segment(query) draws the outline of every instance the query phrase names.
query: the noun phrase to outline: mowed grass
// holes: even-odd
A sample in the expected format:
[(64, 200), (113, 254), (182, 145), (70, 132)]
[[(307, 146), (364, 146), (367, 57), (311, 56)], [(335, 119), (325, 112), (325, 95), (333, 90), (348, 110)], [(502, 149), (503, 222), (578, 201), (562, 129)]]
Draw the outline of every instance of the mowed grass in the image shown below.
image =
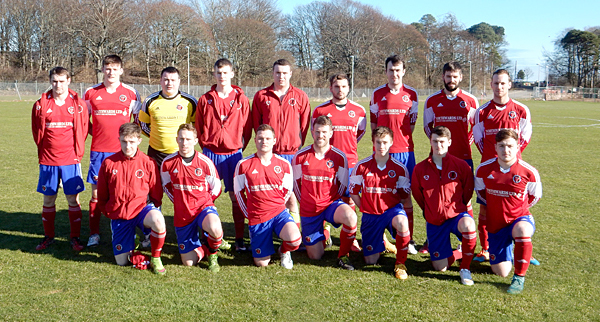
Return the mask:
[[(544, 186), (544, 197), (532, 210), (538, 228), (533, 240), (534, 255), (543, 265), (530, 267), (523, 295), (511, 296), (505, 292), (511, 279), (493, 276), (488, 263), (473, 263), (472, 269), (475, 286), (467, 287), (460, 284), (457, 263), (447, 272), (433, 272), (427, 255), (410, 255), (407, 262), (410, 278), (405, 281), (396, 280), (392, 275), (394, 256), (385, 254), (378, 265), (365, 266), (360, 253), (350, 255), (358, 270), (350, 272), (335, 268), (337, 247), (328, 250), (322, 261), (309, 261), (305, 253), (293, 253), (295, 265), (292, 271), (281, 268), (277, 257), (268, 268), (254, 268), (250, 254), (220, 254), (221, 272), (211, 275), (204, 261), (199, 267), (181, 267), (172, 221), (173, 207), (165, 196), (163, 209), (168, 223), (167, 242), (163, 254), (168, 276), (160, 277), (149, 272), (115, 265), (110, 245), (110, 227), (106, 217), (101, 222), (102, 241), (100, 246), (74, 254), (68, 243), (69, 228), (66, 202), (60, 191), (57, 206), (57, 243), (45, 251), (37, 252), (35, 247), (44, 235), (40, 216), (42, 196), (35, 191), (38, 175), (37, 156), (30, 129), (31, 102), (5, 102), (1, 103), (0, 154), (0, 320), (219, 320), (355, 321), (410, 320), (434, 321), (447, 320), (514, 320), (583, 321), (600, 319), (600, 270), (596, 252), (600, 245), (599, 159), (596, 152), (600, 144), (600, 104), (573, 102), (530, 102), (534, 131), (531, 143), (525, 151), (523, 158), (539, 170)], [(223, 194), (217, 201), (227, 240), (232, 241), (233, 227), (228, 196)], [(429, 147), (419, 118), (415, 132), (416, 157), (419, 162), (427, 156)], [(83, 210), (82, 241), (88, 241), (87, 213), (90, 185), (80, 198)], [(415, 205), (415, 238), (419, 244), (425, 240), (424, 219)], [(370, 136), (367, 132), (358, 149), (361, 158), (371, 154)], [(334, 230), (334, 243), (339, 245), (339, 230)], [(82, 164), (84, 176), (87, 172), (87, 160)], [(255, 151), (252, 143), (244, 156)], [(474, 160), (478, 163), (479, 154), (474, 150)], [(147, 138), (141, 149), (146, 150)]]

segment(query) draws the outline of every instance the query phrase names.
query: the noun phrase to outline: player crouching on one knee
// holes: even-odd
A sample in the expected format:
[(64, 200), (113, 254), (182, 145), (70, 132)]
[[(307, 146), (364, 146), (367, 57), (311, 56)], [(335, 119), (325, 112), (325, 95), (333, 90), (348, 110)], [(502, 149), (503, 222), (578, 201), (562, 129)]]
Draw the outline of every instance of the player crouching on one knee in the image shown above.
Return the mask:
[[(542, 186), (538, 170), (519, 158), (519, 136), (513, 129), (502, 129), (495, 136), (497, 157), (481, 163), (477, 169), (475, 177), (475, 189), (480, 199), (487, 203), (487, 229), (489, 233), (490, 259), (492, 271), (499, 276), (506, 277), (511, 272), (513, 260), (515, 268), (511, 284), (507, 291), (511, 294), (517, 294), (522, 292), (526, 273), (529, 266), (532, 252), (532, 244), (531, 239), (535, 231), (535, 222), (529, 210), (542, 197)], [(514, 243), (514, 259), (513, 256), (513, 241)]]
[[(450, 130), (444, 126), (437, 126), (431, 130), (430, 142), (431, 146), (431, 153), (429, 157), (416, 165), (412, 175), (411, 188), (414, 197), (417, 203), (423, 211), (425, 216), (429, 251), (434, 269), (440, 271), (444, 271), (451, 266), (454, 261), (461, 258), (460, 273), (461, 284), (473, 285), (470, 269), (470, 265), (473, 259), (476, 242), (476, 229), (474, 220), (468, 213), (468, 206), (474, 191), (474, 179), (472, 171), (467, 162), (448, 153), (449, 148), (452, 142)], [(462, 251), (453, 251), (450, 241), (451, 232), (462, 240)]]
[(393, 143), (394, 132), (385, 126), (379, 126), (372, 131), (372, 138), (375, 154), (358, 162), (350, 177), (350, 195), (363, 214), (361, 228), (364, 257), (367, 264), (376, 264), (381, 254), (385, 249), (383, 235), (386, 228), (396, 238), (397, 252), (394, 272), (396, 277), (403, 280), (408, 278), (405, 262), (407, 257), (410, 236), (408, 219), (402, 205), (406, 198), (410, 198), (410, 182), (407, 169), (401, 162), (390, 156), (389, 150)]
[[(180, 124), (177, 134), (177, 142), (179, 151), (166, 157), (161, 166), (161, 174), (162, 184), (165, 192), (174, 205), (174, 220), (181, 259), (185, 266), (195, 266), (207, 253), (210, 271), (216, 272), (220, 271), (217, 252), (222, 242), (223, 232), (221, 222), (213, 201), (221, 194), (221, 182), (214, 163), (206, 156), (193, 149), (198, 142), (197, 131), (193, 124)], [(207, 245), (201, 245), (198, 227), (208, 233)]]
[(140, 126), (133, 123), (124, 123), (119, 128), (119, 136), (121, 151), (107, 158), (102, 164), (99, 172), (98, 183), (98, 206), (105, 215), (111, 219), (112, 242), (116, 263), (123, 266), (129, 264), (129, 257), (135, 247), (135, 228), (150, 228), (151, 256), (150, 264), (156, 274), (164, 275), (166, 271), (161, 261), (161, 252), (165, 241), (166, 231), (164, 218), (159, 208), (162, 203), (162, 190), (158, 168), (155, 161), (139, 150), (138, 146), (142, 142)]

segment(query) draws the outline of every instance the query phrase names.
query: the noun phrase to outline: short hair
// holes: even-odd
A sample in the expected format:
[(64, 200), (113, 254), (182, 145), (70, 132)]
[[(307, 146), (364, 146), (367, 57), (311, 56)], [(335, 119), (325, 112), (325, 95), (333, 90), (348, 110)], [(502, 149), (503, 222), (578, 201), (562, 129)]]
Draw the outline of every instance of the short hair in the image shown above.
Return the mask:
[(346, 74), (341, 73), (339, 74), (335, 74), (331, 76), (329, 80), (330, 84), (331, 87), (335, 81), (340, 80), (344, 80), (348, 81), (348, 78)]
[(121, 58), (117, 55), (106, 55), (103, 60), (102, 65), (105, 66), (112, 64), (117, 64), (121, 67), (123, 67), (123, 63)]
[(507, 139), (511, 138), (515, 139), (515, 141), (519, 142), (519, 136), (515, 130), (511, 129), (500, 129), (497, 133), (495, 137), (496, 144), (497, 143)]
[(393, 132), (390, 128), (383, 126), (379, 126), (372, 130), (372, 141), (374, 141), (376, 137), (377, 138), (381, 138), (387, 136), (385, 135), (389, 135), (393, 141), (394, 134)]
[(169, 66), (171, 67), (167, 67), (162, 70), (160, 75), (162, 79), (163, 74), (167, 73), (170, 74), (178, 74), (176, 75), (180, 76), (180, 74), (179, 70), (175, 67)]
[(509, 82), (513, 82), (512, 81), (509, 71), (505, 69), (501, 68), (502, 69), (497, 69), (497, 70), (493, 72), (492, 77), (492, 81), (494, 76), (495, 75), (499, 75), (506, 74), (508, 76)]
[(233, 71), (233, 65), (230, 60), (229, 60), (226, 58), (221, 58), (216, 61), (214, 65), (214, 69), (223, 68), (221, 67), (229, 66)]
[(126, 137), (133, 136), (137, 138), (141, 138), (141, 129), (139, 125), (135, 123), (128, 123), (130, 122), (122, 124), (119, 128), (119, 136), (122, 137)]
[(66, 76), (68, 80), (69, 78), (70, 80), (71, 76), (69, 72), (66, 68), (59, 66), (52, 68), (49, 72), (49, 79), (51, 79), (53, 75)]
[(256, 133), (257, 133), (261, 131), (267, 131), (267, 130), (272, 132), (275, 137), (275, 132), (273, 128), (273, 127), (268, 124), (262, 124), (257, 128)]
[(331, 129), (333, 127), (331, 119), (327, 116), (326, 115), (322, 115), (318, 117), (317, 117), (313, 123), (313, 126), (317, 125), (325, 125), (330, 126)]
[(177, 131), (178, 136), (179, 134), (179, 132), (183, 130), (185, 130), (190, 131), (194, 133), (194, 137), (197, 138), (197, 131), (195, 127), (190, 123), (184, 123), (180, 125)]
[(442, 72), (442, 74), (445, 74), (447, 72), (457, 72), (461, 73), (462, 71), (462, 66), (457, 62), (447, 62), (449, 63), (444, 64)]
[(451, 132), (447, 127), (439, 125), (441, 126), (439, 126), (434, 127), (431, 131), (431, 135), (435, 134), (440, 137), (445, 137), (449, 139), (451, 139)]
[(405, 68), (406, 70), (406, 63), (404, 59), (398, 55), (394, 55), (387, 57), (385, 61), (385, 65), (384, 67), (386, 71), (388, 67), (388, 63), (392, 62), (392, 66), (396, 66), (397, 65), (402, 64), (404, 70)]
[(278, 65), (283, 66), (289, 66), (291, 70), (292, 66), (291, 64), (288, 60), (284, 59), (278, 59), (278, 60), (274, 62), (273, 67), (273, 71), (275, 67), (276, 66)]

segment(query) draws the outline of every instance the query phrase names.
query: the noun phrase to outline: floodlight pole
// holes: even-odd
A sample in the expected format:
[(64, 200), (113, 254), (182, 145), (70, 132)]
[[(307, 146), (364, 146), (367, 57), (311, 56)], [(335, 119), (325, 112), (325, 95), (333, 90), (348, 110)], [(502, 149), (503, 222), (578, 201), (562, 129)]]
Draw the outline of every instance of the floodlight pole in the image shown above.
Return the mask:
[(471, 82), (472, 76), (472, 71), (471, 73), (472, 69), (472, 62), (470, 61), (468, 61), (469, 65), (469, 93), (472, 93), (472, 80)]
[(351, 100), (354, 100), (354, 57), (355, 59), (354, 55), (349, 56), (351, 57)]
[[(549, 85), (548, 82), (548, 66), (546, 63), (545, 67), (546, 77), (546, 90), (547, 90)], [(593, 79), (592, 77), (592, 81), (593, 83)]]
[(538, 66), (538, 71), (537, 84), (539, 88), (540, 86), (539, 87), (540, 83), (539, 85), (540, 79), (540, 64), (538, 63), (535, 64)]
[(188, 46), (186, 46), (187, 52), (187, 92), (190, 93), (190, 49), (189, 51), (190, 47)]

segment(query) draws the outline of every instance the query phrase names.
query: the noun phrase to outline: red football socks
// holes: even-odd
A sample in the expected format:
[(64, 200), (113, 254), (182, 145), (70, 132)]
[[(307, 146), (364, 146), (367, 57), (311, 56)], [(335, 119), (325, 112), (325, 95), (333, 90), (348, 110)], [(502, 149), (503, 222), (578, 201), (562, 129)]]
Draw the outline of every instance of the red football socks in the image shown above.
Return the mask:
[(286, 241), (284, 240), (281, 246), (281, 253), (284, 253), (290, 251), (294, 251), (298, 249), (300, 244), (301, 244), (301, 237), (300, 237), (295, 240), (290, 241)]
[(414, 226), (413, 207), (411, 206), (404, 208), (404, 209), (407, 215), (409, 227), (410, 239), (411, 241), (413, 238)]
[(348, 255), (351, 249), (353, 243), (356, 237), (357, 227), (358, 226), (350, 227), (346, 225), (342, 225), (342, 228), (340, 232), (340, 246), (338, 254), (338, 258), (344, 256)]
[(97, 199), (92, 198), (89, 203), (89, 221), (90, 235), (97, 234), (99, 234), (101, 213), (99, 208), (97, 208)]
[(532, 253), (532, 248), (531, 237), (514, 237), (515, 244), (514, 249), (514, 264), (515, 268), (514, 273), (519, 276), (525, 276), (529, 266)]
[(209, 254), (215, 254), (218, 250), (221, 244), (222, 244), (222, 240), (223, 234), (220, 235), (222, 236), (217, 237), (213, 237), (213, 236), (209, 234), (207, 239), (208, 247)]
[(469, 269), (473, 258), (477, 240), (476, 237), (476, 232), (466, 232), (462, 233), (462, 261), (460, 267), (462, 269)]
[(161, 256), (161, 252), (165, 242), (166, 232), (159, 233), (153, 230), (152, 230), (150, 235), (151, 249), (151, 256), (154, 257), (159, 257)]
[(233, 202), (232, 200), (232, 215), (234, 223), (235, 237), (236, 239), (240, 239), (244, 238), (245, 218), (245, 217), (237, 201)]
[(409, 230), (404, 232), (397, 232), (396, 239), (396, 245), (397, 249), (396, 258), (396, 263), (394, 264), (403, 264), (406, 262), (408, 251), (408, 245), (410, 241), (411, 238)]
[(79, 205), (75, 206), (69, 206), (68, 214), (70, 223), (70, 230), (71, 228), (70, 236), (71, 238), (78, 237), (80, 236), (81, 224), (82, 214), (81, 207), (82, 206)]
[(44, 235), (48, 237), (53, 238), (55, 237), (55, 222), (56, 210), (55, 206), (51, 206), (53, 207), (43, 207), (42, 216), (43, 225), (44, 231)]

